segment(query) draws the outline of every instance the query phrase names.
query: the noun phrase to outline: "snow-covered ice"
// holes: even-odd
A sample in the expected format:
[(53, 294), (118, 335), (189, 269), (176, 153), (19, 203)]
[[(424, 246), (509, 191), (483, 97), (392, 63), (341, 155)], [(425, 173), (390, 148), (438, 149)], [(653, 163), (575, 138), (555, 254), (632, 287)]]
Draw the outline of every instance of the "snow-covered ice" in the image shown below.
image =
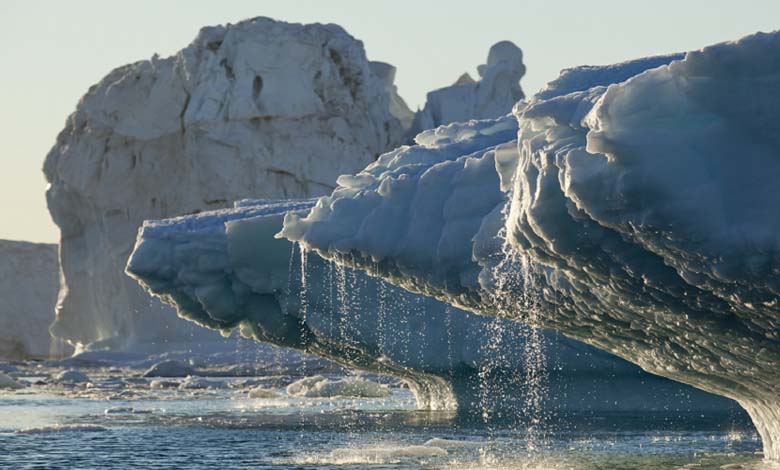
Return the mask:
[(414, 290), (481, 313), (506, 316), (557, 330), (628, 359), (644, 369), (737, 400), (750, 413), (762, 436), (766, 457), (780, 460), (780, 329), (777, 293), (779, 216), (772, 203), (778, 197), (778, 114), (780, 98), (780, 33), (759, 34), (680, 55), (651, 58), (612, 66), (572, 68), (528, 103), (514, 108), (519, 130), (516, 136), (491, 138), (484, 132), (503, 125), (504, 119), (444, 127), (417, 141), (420, 145), (390, 152), (355, 176), (340, 178), (340, 186), (304, 216), (291, 214), (285, 222), (284, 235), (337, 262), (358, 267)]

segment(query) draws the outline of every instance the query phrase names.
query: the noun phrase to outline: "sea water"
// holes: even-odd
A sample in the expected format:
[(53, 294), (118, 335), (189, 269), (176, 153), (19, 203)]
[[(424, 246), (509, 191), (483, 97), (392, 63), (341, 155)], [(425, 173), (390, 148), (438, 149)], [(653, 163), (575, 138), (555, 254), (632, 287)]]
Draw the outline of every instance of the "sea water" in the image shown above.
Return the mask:
[[(272, 376), (253, 378), (208, 378), (204, 388), (179, 388), (184, 379), (162, 379), (165, 388), (151, 388), (152, 379), (137, 377), (133, 371), (90, 371), (90, 384), (54, 383), (46, 371), (40, 376), (17, 374), (17, 379), (38, 384), (16, 391), (0, 391), (0, 468), (116, 468), (399, 469), (694, 469), (778, 468), (761, 460), (760, 441), (750, 424), (738, 417), (641, 414), (611, 414), (559, 417), (550, 420), (543, 444), (538, 442), (538, 430), (521, 429), (500, 423), (462, 422), (448, 412), (416, 412), (414, 397), (402, 384), (386, 379), (390, 396), (378, 398), (342, 397), (297, 397), (288, 395), (284, 387), (298, 377)], [(249, 391), (259, 387), (277, 393), (275, 398), (250, 398)]]

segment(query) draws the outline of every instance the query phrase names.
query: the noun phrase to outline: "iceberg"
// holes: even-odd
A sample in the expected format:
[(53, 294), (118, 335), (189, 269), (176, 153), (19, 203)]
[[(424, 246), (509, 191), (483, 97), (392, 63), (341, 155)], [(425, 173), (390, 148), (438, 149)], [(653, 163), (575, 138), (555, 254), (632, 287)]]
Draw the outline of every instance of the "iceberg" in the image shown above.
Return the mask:
[(337, 25), (295, 24), (258, 17), (235, 24), (202, 28), (191, 44), (169, 58), (154, 57), (115, 69), (85, 93), (47, 156), (43, 169), (49, 184), (47, 198), (49, 210), (60, 231), (60, 260), (63, 282), (52, 334), (80, 346), (96, 343), (116, 349), (137, 343), (216, 342), (219, 336), (179, 320), (171, 309), (153, 300), (124, 274), (124, 267), (142, 221), (231, 206), (235, 200), (251, 197), (310, 197), (330, 193), (339, 174), (353, 173), (375, 160), (378, 155), (402, 143), (405, 130), (391, 111), (390, 101), (398, 106), (389, 70), (377, 77), (364, 52), (363, 45)]
[(422, 131), (455, 122), (463, 122), (473, 119), (497, 118), (510, 112), (514, 104), (525, 97), (519, 82), (526, 72), (521, 49), (510, 41), (501, 41), (491, 47), (488, 54), (487, 63), (478, 67), (479, 80), (475, 81), (468, 73), (464, 73), (453, 85), (428, 92), (425, 106), (414, 115), (408, 134), (413, 138)]
[[(84, 95), (47, 157), (43, 168), (50, 185), (47, 194), (49, 210), (60, 231), (60, 258), (62, 283), (52, 333), (83, 350), (158, 350), (160, 345), (183, 344), (211, 350), (224, 343), (229, 349), (233, 343), (178, 319), (167, 305), (151, 298), (123, 273), (141, 222), (229, 207), (236, 201), (247, 198), (305, 198), (328, 194), (335, 188), (338, 175), (356, 173), (385, 152), (405, 142), (414, 117), (394, 86), (395, 66), (367, 59), (363, 45), (337, 25), (293, 24), (257, 17), (236, 24), (203, 28), (191, 44), (169, 58), (155, 57), (114, 69)], [(520, 49), (510, 43), (500, 43), (492, 48), (479, 83), (461, 87), (469, 99), (445, 91), (435, 92), (435, 108), (458, 109), (457, 113), (446, 112), (445, 120), (504, 115), (521, 94), (518, 82), (524, 71)]]
[[(341, 267), (276, 236), (287, 213), (304, 214), (312, 208), (315, 200), (239, 201), (234, 208), (144, 223), (126, 270), (150, 292), (176, 307), (180, 316), (227, 335), (238, 328), (245, 337), (313, 354), (359, 370), (393, 376), (404, 380), (415, 395), (419, 409), (455, 411), (463, 419), (492, 419), (514, 415), (523, 420), (534, 413), (523, 411), (530, 402), (559, 413), (642, 410), (681, 413), (718, 413), (736, 408), (734, 403), (643, 372), (638, 367), (591, 347), (550, 332), (534, 336), (527, 327), (508, 320), (474, 315), (427, 297), (417, 295), (357, 271)], [(517, 129), (513, 119), (506, 118), (503, 130), (495, 126), (493, 136), (512, 138)], [(304, 378), (295, 387), (315, 390), (322, 376)], [(542, 348), (549, 353), (544, 358), (537, 353)], [(340, 388), (339, 382), (324, 388)]]
[[(629, 360), (647, 371), (737, 400), (750, 415), (762, 438), (765, 458), (780, 460), (780, 307), (778, 303), (778, 190), (779, 172), (780, 33), (760, 33), (684, 54), (644, 59), (611, 66), (571, 68), (528, 102), (516, 105), (512, 117), (443, 127), (418, 137), (416, 146), (391, 151), (354, 176), (340, 178), (338, 188), (307, 213), (287, 215), (283, 235), (322, 256), (471, 311), (509, 318), (558, 331)], [(519, 131), (510, 137), (496, 135), (512, 119)]]

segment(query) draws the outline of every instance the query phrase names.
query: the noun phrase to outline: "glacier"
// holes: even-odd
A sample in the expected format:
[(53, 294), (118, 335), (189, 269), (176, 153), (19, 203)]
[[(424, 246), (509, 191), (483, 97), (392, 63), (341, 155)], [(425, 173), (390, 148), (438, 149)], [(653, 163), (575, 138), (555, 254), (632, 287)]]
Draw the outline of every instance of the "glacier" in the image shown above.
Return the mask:
[[(749, 413), (762, 438), (765, 458), (780, 460), (780, 308), (778, 304), (778, 215), (774, 205), (778, 195), (778, 102), (780, 98), (780, 33), (761, 33), (680, 55), (648, 58), (605, 67), (572, 67), (506, 118), (453, 125), (420, 135), (415, 146), (392, 151), (354, 176), (340, 177), (339, 186), (307, 213), (287, 215), (282, 235), (323, 256), (471, 311), (513, 319), (555, 330), (624, 358), (651, 372), (736, 400)], [(517, 134), (497, 136), (514, 120)]]
[[(419, 409), (455, 411), (461, 419), (525, 418), (536, 415), (533, 407), (545, 409), (547, 413), (574, 413), (644, 411), (713, 414), (736, 410), (733, 402), (645, 373), (634, 365), (591, 347), (548, 331), (536, 337), (527, 327), (508, 320), (475, 315), (427, 297), (417, 295), (356, 270), (346, 269), (277, 237), (287, 213), (305, 214), (316, 200), (239, 201), (234, 208), (158, 221), (145, 221), (126, 269), (151, 293), (176, 307), (180, 316), (227, 335), (238, 329), (246, 337), (323, 357), (359, 370), (393, 376), (404, 380), (415, 395)], [(493, 135), (509, 139), (518, 128), (507, 118), (505, 129)], [(324, 378), (303, 378), (307, 388)]]
[(49, 326), (54, 318), (54, 308), (57, 301), (59, 286), (57, 252), (57, 245), (7, 240), (0, 240), (0, 320), (0, 360), (21, 360), (40, 359), (68, 354), (71, 350), (68, 346), (50, 337)]

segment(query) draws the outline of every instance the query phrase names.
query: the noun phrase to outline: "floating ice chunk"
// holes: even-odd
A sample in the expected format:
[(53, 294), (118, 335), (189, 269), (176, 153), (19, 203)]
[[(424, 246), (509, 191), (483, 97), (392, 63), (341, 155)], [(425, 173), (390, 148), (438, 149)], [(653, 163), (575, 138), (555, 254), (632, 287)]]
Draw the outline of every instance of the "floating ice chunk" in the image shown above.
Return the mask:
[(248, 396), (253, 399), (273, 399), (280, 398), (281, 394), (274, 390), (262, 387), (258, 387), (249, 391)]
[(117, 407), (113, 407), (109, 408), (104, 411), (104, 414), (108, 415), (117, 414), (131, 414), (135, 411), (133, 407), (125, 407), (119, 406)]
[(178, 360), (168, 360), (152, 365), (143, 375), (143, 377), (186, 377), (196, 375), (196, 370), (190, 365)]
[(149, 384), (149, 389), (167, 389), (178, 388), (181, 382), (168, 380), (158, 379), (154, 379)]
[(91, 381), (89, 377), (85, 373), (75, 370), (67, 370), (61, 372), (54, 377), (54, 381), (61, 383), (86, 383)]
[(227, 383), (223, 381), (218, 381), (205, 379), (200, 377), (193, 376), (189, 376), (180, 383), (178, 388), (181, 390), (200, 389), (222, 389), (227, 388)]
[(4, 373), (0, 372), (0, 389), (9, 389), (14, 390), (18, 389), (25, 388), (25, 385), (15, 380), (9, 376)]
[(336, 380), (331, 380), (321, 376), (314, 376), (301, 379), (287, 386), (286, 392), (291, 396), (312, 398), (315, 397), (351, 397), (374, 398), (383, 398), (390, 395), (390, 391), (387, 386), (359, 377), (353, 377)]

